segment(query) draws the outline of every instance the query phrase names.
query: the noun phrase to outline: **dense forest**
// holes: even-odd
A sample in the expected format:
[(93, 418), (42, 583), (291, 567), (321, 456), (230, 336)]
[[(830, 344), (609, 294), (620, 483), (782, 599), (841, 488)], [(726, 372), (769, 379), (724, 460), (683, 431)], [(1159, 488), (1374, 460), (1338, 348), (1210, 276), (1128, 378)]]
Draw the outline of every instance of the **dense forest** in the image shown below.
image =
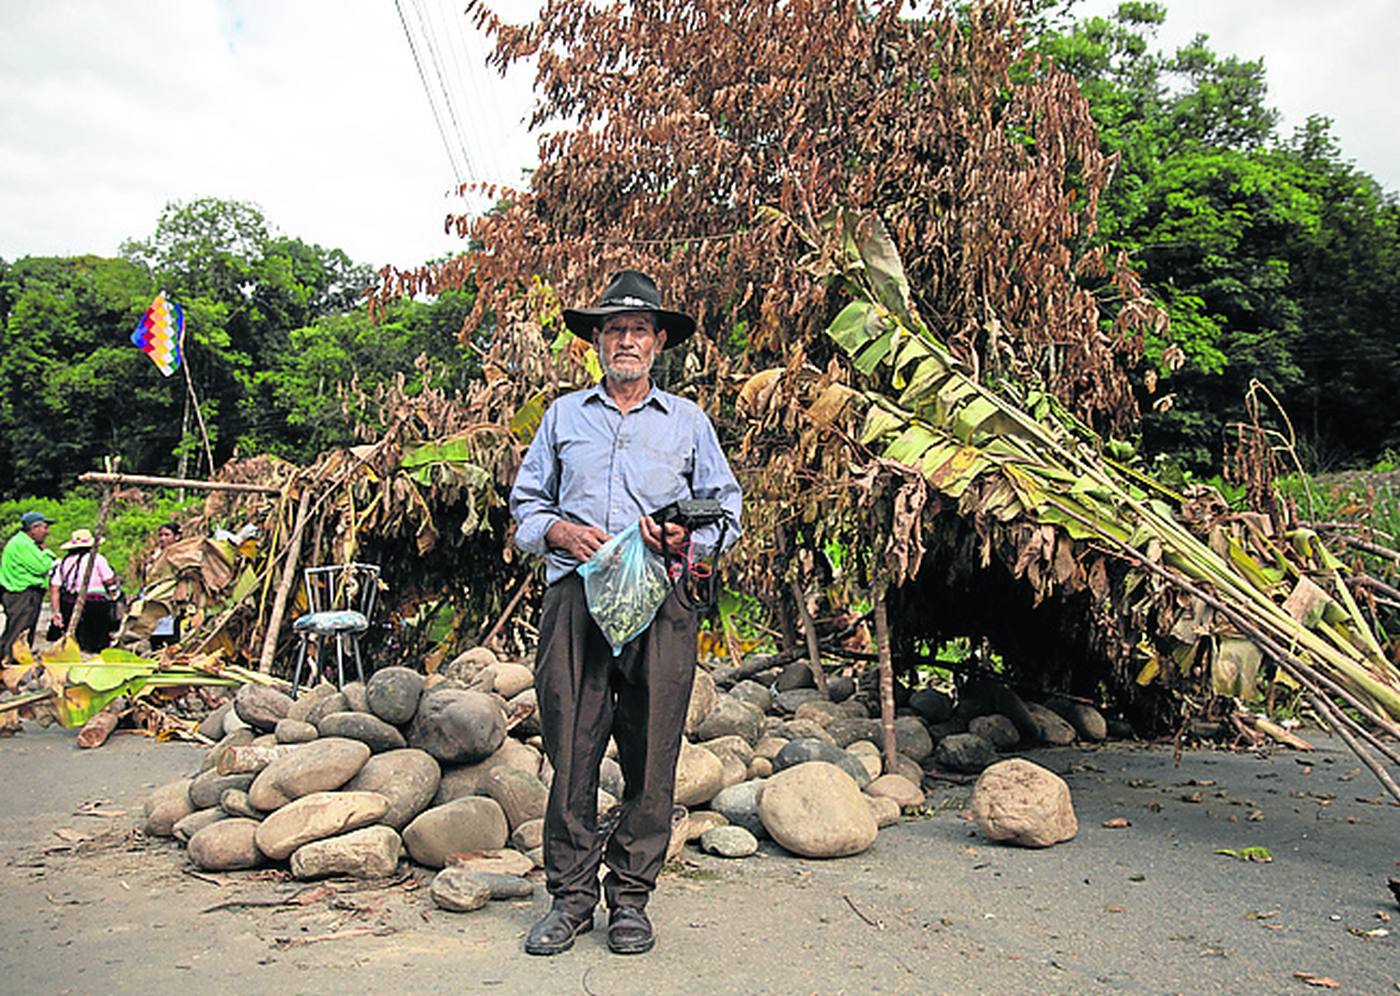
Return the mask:
[[(1170, 55), (1156, 51), (1151, 39), (1166, 10), (1152, 3), (1124, 3), (1115, 18), (1075, 19), (1068, 4), (1051, 3), (1027, 24), (1034, 50), (1071, 72), (1090, 103), (1104, 151), (1118, 157), (1093, 239), (1113, 251), (1124, 250), (1171, 323), (1149, 333), (1141, 366), (1131, 372), (1144, 412), (1139, 449), (1158, 464), (1200, 474), (1215, 471), (1250, 380), (1258, 379), (1281, 399), (1296, 428), (1304, 461), (1312, 471), (1369, 465), (1400, 444), (1400, 407), (1392, 385), (1400, 380), (1400, 203), (1346, 159), (1323, 116), (1281, 135), (1261, 62), (1215, 53), (1204, 37)], [(397, 377), (458, 388), (479, 374), (476, 348), (457, 334), (473, 303), (471, 291), (451, 291), (431, 301), (402, 300), (372, 322), (361, 297), (374, 273), (344, 253), (283, 234), (251, 203), (204, 199), (168, 205), (147, 236), (132, 236), (116, 259), (91, 256), (0, 260), (0, 497), (58, 495), (110, 453), (130, 472), (174, 473), (183, 456), (192, 472), (202, 459), (181, 376), (164, 378), (126, 338), (156, 291), (163, 289), (186, 309), (188, 363), (219, 460), (263, 451), (299, 461), (351, 440), (356, 421), (374, 421), (373, 388)]]

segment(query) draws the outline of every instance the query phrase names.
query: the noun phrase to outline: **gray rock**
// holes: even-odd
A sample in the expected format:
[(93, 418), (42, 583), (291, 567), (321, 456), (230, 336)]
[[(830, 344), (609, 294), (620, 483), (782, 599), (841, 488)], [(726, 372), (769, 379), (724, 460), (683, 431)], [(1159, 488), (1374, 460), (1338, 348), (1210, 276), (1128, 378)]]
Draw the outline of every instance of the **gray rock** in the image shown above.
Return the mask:
[(954, 704), (952, 698), (942, 691), (931, 688), (925, 688), (912, 693), (910, 700), (910, 707), (929, 723), (942, 723), (951, 718), (954, 711)]
[[(783, 723), (776, 731), (776, 735), (790, 740), (807, 738), (823, 740), (835, 746), (835, 739), (822, 724), (810, 719), (793, 719)], [(813, 703), (806, 703), (804, 707)]]
[(253, 807), (249, 799), (247, 791), (232, 788), (225, 790), (220, 799), (220, 808), (230, 816), (261, 820), (265, 814)]
[(255, 843), (256, 832), (260, 824), (252, 819), (229, 818), (208, 825), (191, 836), (187, 845), (187, 854), (196, 868), (206, 871), (224, 871), (256, 868), (266, 860)]
[(532, 687), (523, 690), (508, 701), (507, 710), (509, 714), (526, 713), (525, 717), (516, 724), (513, 731), (515, 737), (523, 739), (540, 736), (542, 732), (540, 721), (537, 690)]
[(979, 829), (991, 839), (1031, 847), (1045, 847), (1075, 837), (1078, 827), (1068, 786), (1058, 775), (1025, 759), (1013, 758), (996, 763), (982, 772), (974, 788), (971, 810)]
[(688, 706), (684, 730), (687, 735), (693, 736), (700, 725), (714, 708), (718, 700), (718, 690), (710, 673), (703, 668), (697, 667), (694, 673), (691, 696)]
[(189, 785), (189, 797), (191, 805), (198, 811), (218, 806), (224, 791), (231, 788), (248, 790), (255, 778), (254, 774), (219, 775), (215, 769), (200, 773)]
[(249, 725), (263, 731), (270, 731), (274, 729), (278, 720), (285, 718), (292, 704), (290, 696), (269, 686), (249, 682), (239, 688), (234, 699), (234, 708), (239, 718)]
[(695, 729), (695, 738), (700, 741), (712, 740), (726, 736), (739, 736), (751, 743), (757, 743), (764, 715), (757, 707), (728, 695), (718, 695), (714, 708)]
[(465, 876), (469, 875), (486, 885), (490, 892), (490, 899), (495, 900), (526, 899), (534, 894), (534, 885), (528, 879), (515, 875), (483, 871), (475, 871), (454, 866), (451, 870)]
[(363, 742), (375, 753), (400, 749), (407, 746), (405, 739), (398, 729), (371, 713), (347, 711), (329, 714), (323, 717), (317, 727), (323, 737), (342, 737)]
[(216, 807), (198, 810), (183, 818), (172, 827), (172, 836), (182, 843), (187, 843), (191, 836), (204, 827), (229, 817), (222, 809)]
[(457, 764), (469, 764), (485, 760), (500, 747), (505, 738), (505, 715), (495, 700), (484, 693), (449, 689), (431, 689), (421, 697), (418, 710), (409, 729), (408, 740), (410, 745), (425, 750), (442, 762)]
[(182, 778), (159, 786), (145, 801), (143, 831), (147, 836), (172, 837), (174, 826), (181, 820), (193, 813), (195, 809), (190, 800), (189, 791), (192, 779)]
[(316, 726), (310, 723), (288, 717), (278, 721), (274, 731), (274, 736), (279, 744), (297, 744), (309, 742), (317, 738), (320, 734)]
[(930, 735), (936, 743), (946, 737), (954, 734), (969, 732), (969, 720), (956, 716), (940, 723), (930, 724), (928, 728)]
[(410, 822), (403, 832), (403, 841), (414, 861), (427, 867), (442, 868), (448, 855), (461, 852), (497, 850), (505, 846), (508, 838), (508, 828), (504, 813), (494, 800), (478, 796), (470, 796), (428, 809)]
[(859, 853), (869, 847), (876, 839), (878, 828), (870, 807), (855, 781), (841, 768), (824, 762), (817, 761), (797, 765), (777, 773), (766, 782), (759, 804), (760, 817), (770, 836), (786, 850), (804, 857), (819, 858), (844, 856)]
[(674, 792), (674, 801), (682, 806), (692, 807), (701, 805), (713, 798), (724, 786), (724, 770), (722, 762), (712, 753), (683, 739), (681, 743), (676, 769)]
[(702, 746), (713, 753), (723, 761), (727, 757), (731, 757), (746, 765), (754, 757), (754, 747), (741, 737), (737, 736), (727, 736), (704, 742)]
[(490, 691), (508, 700), (534, 685), (534, 673), (528, 666), (512, 662), (499, 662), (489, 669), (492, 678)]
[(406, 667), (388, 667), (376, 671), (366, 683), (366, 699), (369, 711), (386, 723), (400, 725), (410, 722), (416, 712), (424, 684), (424, 675)]
[(387, 800), (375, 792), (315, 792), (295, 799), (269, 815), (258, 826), (255, 838), (259, 850), (272, 860), (284, 860), (304, 844), (340, 834), (373, 824), (382, 818), (387, 809)]
[(484, 787), (486, 795), (498, 803), (505, 815), (508, 825), (512, 830), (524, 823), (544, 817), (549, 791), (535, 774), (502, 765), (487, 775)]
[(332, 875), (341, 875), (364, 879), (385, 878), (396, 872), (402, 846), (399, 834), (390, 826), (374, 825), (335, 836), (305, 843), (291, 854), (290, 869), (293, 878), (304, 880)]
[(897, 753), (894, 772), (917, 786), (921, 786), (924, 778), (924, 771), (920, 764), (902, 753)]
[(824, 728), (839, 748), (860, 740), (867, 740), (877, 743), (881, 742), (883, 737), (882, 723), (878, 719), (850, 717), (834, 720)]
[(765, 780), (754, 779), (725, 788), (709, 801), (710, 809), (724, 817), (728, 823), (743, 828), (756, 837), (767, 838), (767, 833), (758, 812), (758, 800), (762, 793)]
[(700, 837), (700, 847), (704, 852), (727, 858), (743, 858), (753, 855), (758, 850), (758, 840), (749, 830), (738, 826), (720, 826), (707, 831)]
[(452, 912), (470, 912), (483, 908), (491, 900), (491, 886), (476, 873), (460, 868), (446, 868), (435, 876), (429, 890), (430, 896), (439, 908)]
[(793, 716), (797, 720), (807, 720), (824, 727), (838, 718), (844, 718), (847, 714), (844, 708), (839, 704), (824, 700), (814, 700), (800, 705)]
[(828, 678), (827, 689), (829, 699), (834, 703), (842, 703), (850, 699), (856, 691), (856, 684), (854, 678), (847, 676), (837, 676)]
[(750, 704), (763, 711), (767, 710), (772, 704), (772, 693), (769, 688), (749, 679), (745, 679), (735, 684), (728, 694), (735, 699)]
[(240, 730), (253, 730), (244, 720), (242, 720), (235, 709), (231, 708), (224, 716), (223, 727), (223, 732), (225, 736)]
[(368, 712), (370, 711), (365, 684), (357, 680), (346, 683), (341, 689), (341, 694), (345, 696), (349, 711)]
[(485, 647), (473, 647), (439, 668), (437, 673), (447, 680), (462, 682), (464, 686), (471, 683), (481, 672), (497, 664), (499, 660), (494, 652)]
[(1033, 702), (1024, 704), (1030, 717), (1033, 733), (1033, 741), (1056, 746), (1064, 746), (1074, 742), (1076, 735), (1074, 727), (1054, 712), (1042, 705)]
[(952, 734), (939, 741), (934, 753), (934, 760), (941, 767), (952, 771), (966, 773), (978, 773), (995, 761), (995, 750), (989, 742), (981, 737), (971, 733)]
[(372, 791), (384, 796), (389, 807), (380, 822), (399, 832), (433, 801), (441, 780), (441, 771), (438, 762), (426, 752), (412, 748), (386, 751), (371, 757), (345, 787), (349, 791)]
[(811, 670), (806, 663), (798, 662), (792, 662), (782, 668), (772, 686), (775, 691), (782, 692), (798, 689), (809, 689), (817, 687)]
[(327, 715), (338, 712), (351, 711), (350, 702), (341, 692), (334, 693), (319, 699), (309, 708), (305, 721), (315, 726)]
[(226, 700), (208, 714), (200, 723), (197, 729), (198, 733), (212, 741), (217, 741), (224, 736), (223, 724), (225, 715), (232, 709), (232, 700)]
[(844, 750), (824, 741), (813, 738), (802, 738), (788, 743), (773, 760), (774, 772), (778, 773), (800, 764), (814, 762), (823, 762), (835, 765), (848, 774), (859, 788), (870, 782), (869, 772), (859, 760)]
[(499, 766), (509, 766), (534, 774), (540, 772), (541, 761), (538, 752), (512, 738), (506, 738), (496, 752), (486, 759), (475, 764), (454, 766), (443, 766), (441, 780), (433, 805), (441, 805), (454, 799), (472, 795), (483, 794), (486, 778)]
[(543, 845), (544, 820), (542, 819), (531, 820), (521, 824), (512, 831), (509, 841), (510, 846), (526, 853)]
[(1136, 733), (1130, 722), (1120, 719), (1108, 719), (1106, 723), (1107, 735), (1113, 739), (1131, 740), (1136, 738)]
[(1015, 747), (1020, 741), (1020, 733), (1010, 719), (998, 713), (976, 717), (968, 722), (968, 732), (981, 736), (999, 750), (1005, 750)]
[(933, 753), (934, 743), (923, 722), (915, 716), (903, 716), (895, 719), (895, 731), (896, 749), (917, 762)]
[[(1016, 727), (1021, 736), (1032, 743), (1039, 742), (1035, 724), (1026, 702), (1013, 690), (1004, 686), (996, 686), (993, 691), (993, 697), (994, 711), (1007, 717)], [(992, 710), (986, 710), (983, 714), (989, 714)]]
[(978, 715), (984, 715), (997, 711), (997, 694), (1003, 687), (1000, 683), (985, 678), (975, 677), (963, 683), (958, 688), (957, 701), (954, 713), (965, 722)]
[(341, 787), (358, 773), (370, 756), (370, 748), (362, 742), (342, 738), (324, 737), (310, 743), (294, 747), (285, 755), (278, 757), (258, 773), (249, 790), (249, 798), (253, 806), (264, 811), (276, 810), (293, 800), (312, 793), (330, 791)]
[(600, 765), (599, 787), (607, 792), (615, 798), (620, 798), (624, 790), (624, 778), (620, 764), (613, 757), (605, 757)]
[(805, 703), (815, 701), (821, 701), (825, 699), (821, 692), (813, 688), (798, 688), (789, 690), (776, 692), (773, 697), (774, 707), (782, 713), (787, 714), (794, 714), (798, 707)]
[(301, 690), (288, 711), (286, 718), (301, 722), (308, 722), (308, 716), (315, 705), (322, 700), (338, 693), (334, 685), (327, 682), (322, 682), (312, 687)]
[(1048, 701), (1045, 705), (1072, 725), (1079, 738), (1091, 742), (1101, 742), (1107, 738), (1108, 730), (1106, 720), (1096, 708), (1089, 704), (1067, 699), (1056, 698)]
[(870, 796), (891, 798), (902, 807), (916, 807), (925, 805), (925, 796), (919, 784), (900, 774), (890, 773), (876, 778), (863, 790)]

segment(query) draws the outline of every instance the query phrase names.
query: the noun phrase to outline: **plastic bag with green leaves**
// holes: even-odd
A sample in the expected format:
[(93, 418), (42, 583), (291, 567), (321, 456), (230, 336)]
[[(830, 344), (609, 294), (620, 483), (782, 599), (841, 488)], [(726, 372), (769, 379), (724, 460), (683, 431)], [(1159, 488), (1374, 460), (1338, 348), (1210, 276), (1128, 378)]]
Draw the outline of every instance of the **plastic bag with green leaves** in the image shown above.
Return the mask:
[(590, 613), (610, 644), (614, 656), (620, 655), (625, 645), (649, 626), (660, 606), (671, 590), (663, 558), (645, 545), (638, 523), (634, 523), (601, 546), (588, 561), (579, 568)]

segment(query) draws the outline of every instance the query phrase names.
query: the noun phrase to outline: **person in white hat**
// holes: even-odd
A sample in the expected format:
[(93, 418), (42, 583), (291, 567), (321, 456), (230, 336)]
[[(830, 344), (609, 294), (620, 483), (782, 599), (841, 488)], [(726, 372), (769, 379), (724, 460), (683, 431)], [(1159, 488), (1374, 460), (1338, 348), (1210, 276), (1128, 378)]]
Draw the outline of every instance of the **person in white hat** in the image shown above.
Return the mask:
[(75, 633), (80, 649), (87, 653), (97, 653), (108, 646), (116, 621), (114, 611), (120, 586), (117, 576), (105, 557), (95, 549), (97, 544), (91, 531), (81, 528), (74, 531), (67, 542), (59, 546), (66, 554), (52, 569), (49, 588), (52, 613), (50, 628), (51, 637), (62, 631), (75, 609), (90, 559), (92, 563), (83, 613)]

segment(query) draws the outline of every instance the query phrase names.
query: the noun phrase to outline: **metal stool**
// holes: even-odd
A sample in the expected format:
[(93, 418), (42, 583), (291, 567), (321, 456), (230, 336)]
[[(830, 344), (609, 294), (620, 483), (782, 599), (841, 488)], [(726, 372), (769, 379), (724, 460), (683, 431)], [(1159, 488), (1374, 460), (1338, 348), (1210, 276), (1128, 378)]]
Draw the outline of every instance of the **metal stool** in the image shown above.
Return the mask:
[(337, 687), (344, 686), (344, 646), (347, 640), (351, 645), (357, 678), (362, 682), (365, 678), (358, 639), (368, 629), (378, 593), (380, 568), (376, 565), (351, 563), (308, 568), (303, 571), (308, 611), (293, 622), (293, 631), (300, 639), (291, 692), (292, 698), (296, 699), (306, 659), (308, 644), (313, 638), (318, 641), (318, 670), (320, 652), (327, 638), (333, 638), (336, 650)]

